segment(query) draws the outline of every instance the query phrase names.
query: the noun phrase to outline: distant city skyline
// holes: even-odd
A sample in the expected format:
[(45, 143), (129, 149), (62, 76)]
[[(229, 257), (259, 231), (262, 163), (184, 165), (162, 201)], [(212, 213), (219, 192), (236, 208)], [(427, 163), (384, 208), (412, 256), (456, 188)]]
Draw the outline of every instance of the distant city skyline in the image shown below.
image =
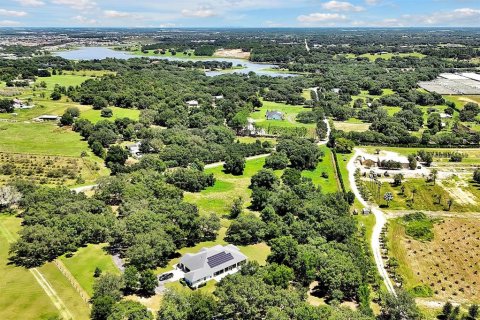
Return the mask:
[(290, 0), (253, 0), (153, 1), (139, 0), (135, 1), (110, 0), (8, 0), (0, 5), (0, 27), (480, 27), (480, 0), (362, 0), (340, 1)]

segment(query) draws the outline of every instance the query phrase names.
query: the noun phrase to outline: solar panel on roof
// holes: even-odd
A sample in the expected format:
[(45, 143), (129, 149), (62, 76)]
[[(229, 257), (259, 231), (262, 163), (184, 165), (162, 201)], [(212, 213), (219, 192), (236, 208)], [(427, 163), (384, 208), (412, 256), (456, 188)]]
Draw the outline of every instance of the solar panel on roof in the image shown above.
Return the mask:
[(210, 267), (212, 268), (222, 264), (226, 262), (234, 259), (231, 253), (221, 252), (219, 253), (207, 258), (207, 262)]

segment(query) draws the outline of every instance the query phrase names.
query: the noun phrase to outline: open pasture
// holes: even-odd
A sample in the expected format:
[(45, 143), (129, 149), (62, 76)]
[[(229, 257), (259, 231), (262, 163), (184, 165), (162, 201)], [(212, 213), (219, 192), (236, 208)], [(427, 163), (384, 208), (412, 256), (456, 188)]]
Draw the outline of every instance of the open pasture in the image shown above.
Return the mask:
[[(264, 128), (268, 127), (268, 125), (280, 127), (298, 127), (315, 128), (315, 124), (306, 124), (296, 121), (296, 116), (301, 112), (308, 111), (312, 110), (309, 108), (305, 108), (300, 105), (288, 105), (284, 103), (280, 103), (268, 101), (263, 101), (263, 106), (257, 111), (250, 114), (250, 118), (254, 119), (256, 125)], [(284, 115), (284, 120), (266, 120), (266, 111), (281, 111)]]
[(450, 301), (459, 303), (480, 302), (480, 292), (478, 288), (480, 281), (480, 223), (478, 219), (458, 218), (446, 218), (433, 225), (434, 240), (428, 241), (421, 241), (413, 239), (405, 234), (405, 227), (397, 220), (391, 221), (388, 234), (390, 255), (398, 261), (397, 271), (404, 281), (404, 287), (411, 292), (416, 286), (418, 291), (428, 292), (433, 298), (443, 301)]
[(113, 113), (112, 117), (108, 118), (101, 117), (101, 110), (95, 110), (90, 108), (80, 114), (80, 118), (86, 119), (94, 123), (102, 120), (106, 120), (113, 121), (119, 118), (129, 118), (134, 120), (138, 120), (140, 116), (140, 110), (134, 109), (130, 109), (115, 107), (109, 107)]

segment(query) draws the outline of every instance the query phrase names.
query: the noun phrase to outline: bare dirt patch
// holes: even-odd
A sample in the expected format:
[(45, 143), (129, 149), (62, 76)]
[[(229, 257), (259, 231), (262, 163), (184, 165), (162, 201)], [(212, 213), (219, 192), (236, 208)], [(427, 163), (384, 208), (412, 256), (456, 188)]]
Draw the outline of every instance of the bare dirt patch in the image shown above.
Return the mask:
[(457, 203), (464, 205), (476, 205), (477, 203), (477, 198), (469, 191), (464, 189), (464, 188), (469, 186), (465, 182), (460, 180), (461, 181), (456, 181), (453, 186), (447, 186), (444, 184), (440, 182), (442, 186)]
[(404, 286), (408, 289), (418, 286), (430, 287), (433, 293), (432, 299), (444, 301), (449, 300), (454, 302), (463, 303), (475, 301), (480, 301), (480, 291), (478, 287), (480, 283), (480, 223), (479, 219), (449, 218), (434, 224), (434, 239), (429, 242), (418, 241), (407, 237), (403, 227), (397, 224), (392, 235), (397, 244), (391, 254), (398, 259), (400, 266), (398, 270), (404, 279)]
[(250, 59), (250, 52), (245, 52), (241, 50), (243, 49), (218, 49), (214, 54), (214, 56), (228, 58)]

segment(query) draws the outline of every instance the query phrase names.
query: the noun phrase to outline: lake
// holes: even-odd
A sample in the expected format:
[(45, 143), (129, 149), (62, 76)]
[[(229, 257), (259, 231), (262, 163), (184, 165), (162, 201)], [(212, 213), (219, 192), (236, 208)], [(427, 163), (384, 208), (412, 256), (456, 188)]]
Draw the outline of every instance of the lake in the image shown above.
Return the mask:
[[(138, 55), (134, 55), (127, 52), (119, 51), (104, 47), (84, 47), (75, 50), (63, 51), (52, 53), (55, 55), (70, 60), (89, 60), (111, 58), (123, 59), (138, 58), (143, 56)], [(241, 65), (245, 68), (236, 70), (233, 73), (247, 74), (250, 72), (254, 72), (259, 75), (265, 75), (275, 77), (285, 77), (298, 76), (295, 74), (291, 74), (272, 71), (265, 71), (265, 69), (275, 68), (275, 65), (270, 64), (256, 63), (247, 60), (231, 58), (216, 58), (212, 57), (199, 60), (202, 61), (222, 61), (231, 62), (233, 66)], [(175, 61), (190, 61), (195, 59), (166, 56), (150, 57), (148, 58), (157, 59), (161, 59)], [(206, 76), (214, 76), (227, 73), (232, 73), (231, 69), (230, 71), (207, 71)]]

